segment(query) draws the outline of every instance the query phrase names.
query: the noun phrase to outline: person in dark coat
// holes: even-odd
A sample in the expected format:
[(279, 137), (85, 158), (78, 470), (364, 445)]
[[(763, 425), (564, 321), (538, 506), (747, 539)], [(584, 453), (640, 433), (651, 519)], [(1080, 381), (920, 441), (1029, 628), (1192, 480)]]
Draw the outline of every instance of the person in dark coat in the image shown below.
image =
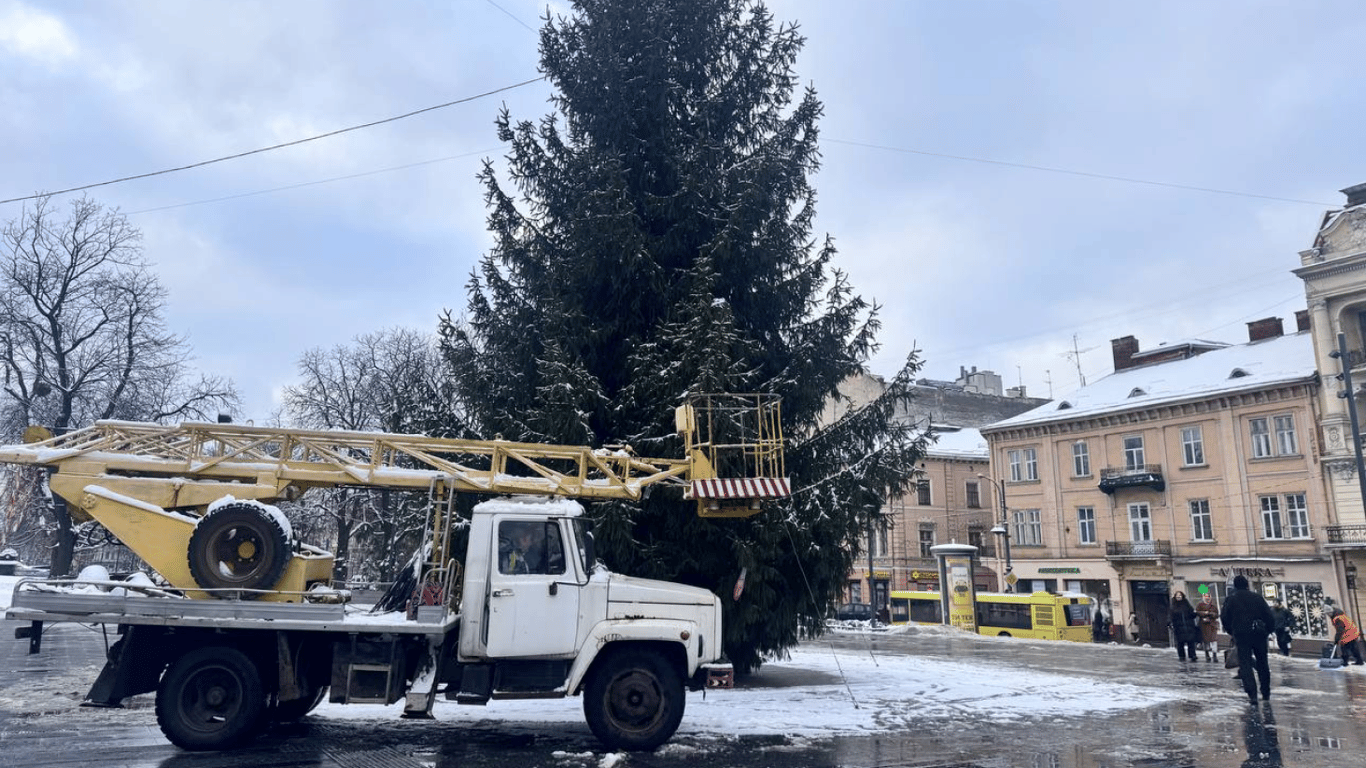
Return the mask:
[(1274, 625), (1273, 629), (1276, 636), (1279, 650), (1282, 655), (1289, 656), (1292, 639), (1290, 629), (1293, 622), (1293, 614), (1284, 606), (1280, 600), (1274, 600), (1272, 608), (1274, 619)]
[(1196, 619), (1195, 610), (1183, 591), (1177, 591), (1173, 595), (1170, 607), (1170, 625), (1180, 661), (1196, 661), (1196, 646), (1200, 639), (1200, 634)]
[(1250, 591), (1246, 577), (1240, 574), (1233, 578), (1233, 590), (1226, 598), (1221, 616), (1224, 630), (1233, 637), (1239, 657), (1239, 675), (1245, 691), (1252, 702), (1257, 703), (1259, 687), (1263, 699), (1270, 700), (1270, 674), (1267, 656), (1267, 639), (1274, 626), (1274, 617), (1268, 604), (1260, 594)]

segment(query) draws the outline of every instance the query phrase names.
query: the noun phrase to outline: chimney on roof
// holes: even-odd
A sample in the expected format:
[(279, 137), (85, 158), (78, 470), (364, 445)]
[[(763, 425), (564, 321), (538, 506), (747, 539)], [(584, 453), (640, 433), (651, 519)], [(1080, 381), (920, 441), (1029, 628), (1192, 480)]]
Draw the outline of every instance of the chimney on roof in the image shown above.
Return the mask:
[(1347, 197), (1346, 207), (1352, 207), (1366, 203), (1366, 183), (1362, 183), (1341, 190)]
[(1261, 340), (1279, 337), (1284, 334), (1282, 317), (1269, 317), (1247, 323), (1248, 328), (1249, 342), (1256, 342)]
[(1310, 330), (1310, 317), (1307, 309), (1303, 309), (1295, 311), (1296, 328), (1297, 332), (1302, 332)]
[(1117, 339), (1111, 339), (1114, 370), (1117, 372), (1134, 366), (1133, 357), (1139, 350), (1138, 340), (1134, 336), (1130, 335)]

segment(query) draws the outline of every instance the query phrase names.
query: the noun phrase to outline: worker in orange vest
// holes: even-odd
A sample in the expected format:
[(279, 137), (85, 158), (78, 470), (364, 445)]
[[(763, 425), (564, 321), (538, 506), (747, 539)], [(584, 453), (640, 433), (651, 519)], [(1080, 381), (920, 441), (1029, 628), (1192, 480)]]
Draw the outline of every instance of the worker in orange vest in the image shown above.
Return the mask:
[(1340, 609), (1334, 608), (1329, 614), (1335, 630), (1334, 643), (1340, 646), (1341, 654), (1344, 664), (1348, 662), (1349, 654), (1356, 660), (1351, 662), (1357, 665), (1363, 665), (1362, 655), (1358, 645), (1360, 631), (1353, 621)]

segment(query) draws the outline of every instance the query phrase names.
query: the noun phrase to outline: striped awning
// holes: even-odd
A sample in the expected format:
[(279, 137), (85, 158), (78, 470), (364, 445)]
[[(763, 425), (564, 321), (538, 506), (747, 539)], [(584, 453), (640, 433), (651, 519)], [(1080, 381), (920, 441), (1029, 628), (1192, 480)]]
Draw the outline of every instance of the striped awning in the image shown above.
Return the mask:
[(694, 499), (751, 499), (788, 497), (791, 492), (789, 478), (764, 478), (717, 478), (692, 480), (685, 498)]

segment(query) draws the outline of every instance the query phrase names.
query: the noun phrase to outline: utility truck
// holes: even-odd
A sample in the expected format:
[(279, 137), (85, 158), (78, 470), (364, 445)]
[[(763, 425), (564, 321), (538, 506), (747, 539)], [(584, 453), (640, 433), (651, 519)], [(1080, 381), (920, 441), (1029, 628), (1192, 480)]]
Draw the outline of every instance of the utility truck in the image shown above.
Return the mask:
[[(44, 622), (69, 621), (117, 626), (120, 636), (86, 698), (89, 706), (118, 707), (126, 697), (155, 691), (156, 721), (171, 742), (190, 750), (226, 749), (251, 739), (273, 721), (297, 720), (321, 702), (403, 704), (403, 717), (431, 719), (436, 697), (480, 706), (494, 699), (582, 696), (585, 719), (597, 738), (611, 749), (651, 749), (668, 740), (680, 725), (687, 691), (707, 686), (709, 665), (722, 657), (720, 601), (709, 590), (611, 573), (598, 563), (578, 499), (638, 499), (651, 486), (681, 487), (703, 516), (735, 517), (756, 514), (764, 500), (787, 495), (777, 397), (760, 395), (699, 395), (678, 408), (675, 421), (688, 458), (672, 460), (638, 458), (627, 446), (589, 448), (358, 432), (290, 430), (221, 424), (160, 425), (110, 421), (34, 443), (0, 448), (0, 461), (47, 467), (51, 488), (71, 505), (73, 518), (101, 523), (159, 574), (156, 583), (20, 580), (6, 617), (29, 623), (15, 632), (39, 652)], [(309, 488), (339, 486), (423, 491), (428, 501), (424, 540), (404, 573), (372, 609), (354, 605), (331, 583), (332, 553), (295, 541), (285, 516), (270, 502), (293, 498)], [(453, 501), (461, 491), (498, 495), (475, 506), (469, 520), (457, 516)], [(453, 534), (459, 532), (463, 551), (452, 551)]]

